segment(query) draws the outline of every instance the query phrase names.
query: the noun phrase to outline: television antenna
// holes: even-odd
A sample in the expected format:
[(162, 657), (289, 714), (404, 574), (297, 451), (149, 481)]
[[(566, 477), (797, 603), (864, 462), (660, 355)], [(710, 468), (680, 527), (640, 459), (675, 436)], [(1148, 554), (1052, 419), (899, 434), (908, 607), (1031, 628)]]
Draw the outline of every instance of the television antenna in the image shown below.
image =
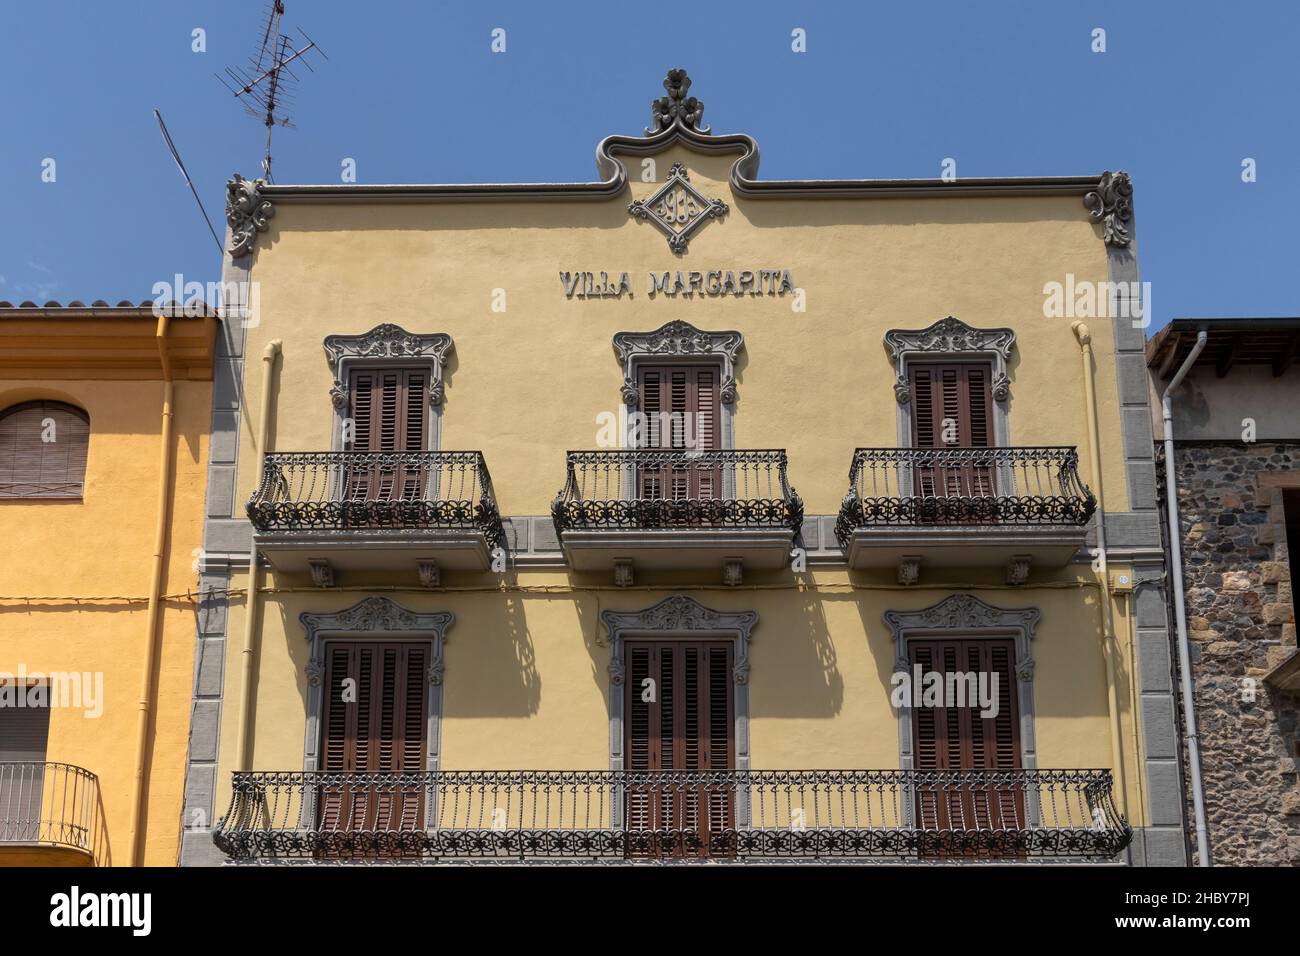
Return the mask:
[(263, 19), (260, 44), (257, 54), (249, 58), (247, 67), (228, 67), (217, 78), (243, 105), (246, 112), (263, 123), (267, 130), (263, 175), (267, 182), (272, 182), (271, 136), (275, 126), (293, 128), (290, 116), (294, 102), (298, 78), (290, 68), (290, 64), (297, 62), (314, 72), (307, 55), (313, 51), (328, 59), (318, 45), (300, 28), (301, 40), (287, 35), (283, 32), (284, 0), (268, 0)]

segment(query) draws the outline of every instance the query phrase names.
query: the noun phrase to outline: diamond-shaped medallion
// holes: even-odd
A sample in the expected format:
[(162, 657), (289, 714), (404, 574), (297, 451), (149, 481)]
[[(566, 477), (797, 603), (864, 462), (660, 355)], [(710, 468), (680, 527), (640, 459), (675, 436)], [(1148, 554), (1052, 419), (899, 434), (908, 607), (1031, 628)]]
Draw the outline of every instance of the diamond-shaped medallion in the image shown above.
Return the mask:
[(685, 252), (691, 235), (708, 220), (720, 218), (728, 212), (728, 205), (720, 199), (708, 199), (690, 183), (686, 169), (682, 163), (676, 163), (671, 167), (666, 183), (648, 199), (632, 201), (627, 210), (634, 217), (652, 222), (667, 235), (670, 248), (677, 253)]

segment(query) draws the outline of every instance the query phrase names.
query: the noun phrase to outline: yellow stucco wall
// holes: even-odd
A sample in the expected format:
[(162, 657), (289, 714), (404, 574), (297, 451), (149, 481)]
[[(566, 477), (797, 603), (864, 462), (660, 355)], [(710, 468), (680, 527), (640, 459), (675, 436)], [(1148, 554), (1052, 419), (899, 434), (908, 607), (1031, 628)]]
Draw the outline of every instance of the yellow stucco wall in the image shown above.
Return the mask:
[[(57, 399), (82, 407), (90, 417), (90, 440), (83, 498), (78, 501), (0, 500), (0, 671), (85, 672), (103, 675), (102, 715), (90, 718), (82, 710), (51, 708), (47, 760), (78, 765), (98, 775), (100, 796), (97, 862), (123, 865), (129, 861), (130, 806), (147, 618), (146, 607), (157, 514), (163, 384), (159, 381), (10, 381), (0, 381), (0, 409), (35, 398)], [(166, 604), (157, 673), (158, 705), (151, 728), (152, 756), (146, 795), (145, 863), (171, 866), (177, 858), (193, 667), (194, 612), (187, 599)], [(182, 594), (196, 587), (195, 555), (201, 543), (211, 400), (211, 382), (178, 382), (175, 388), (173, 517), (163, 593)]]
[[(389, 321), (413, 331), (451, 333), (456, 349), (447, 369), (441, 447), (484, 451), (503, 514), (545, 514), (564, 479), (564, 450), (596, 447), (598, 414), (618, 411), (621, 370), (610, 343), (617, 330), (649, 331), (678, 318), (704, 329), (740, 329), (747, 345), (738, 363), (735, 447), (786, 447), (792, 479), (810, 514), (834, 514), (841, 501), (853, 447), (897, 445), (892, 369), (882, 338), (888, 328), (920, 329), (950, 314), (975, 327), (1011, 326), (1019, 342), (1011, 363), (1010, 438), (1014, 445), (1087, 445), (1082, 369), (1070, 320), (1043, 318), (1044, 283), (1107, 278), (1106, 250), (1076, 197), (853, 200), (736, 200), (726, 180), (731, 158), (702, 157), (674, 149), (656, 158), (661, 177), (676, 159), (686, 162), (696, 187), (732, 206), (725, 221), (705, 224), (680, 259), (670, 252), (662, 232), (627, 215), (625, 197), (598, 203), (280, 204), (258, 251), (253, 276), (260, 289), (260, 324), (249, 332), (247, 354), (257, 356), (270, 338), (284, 341), (272, 443), (280, 451), (330, 449), (330, 370), (320, 342), (325, 334), (358, 334)], [(671, 299), (646, 295), (649, 271), (786, 268), (807, 295), (807, 312), (793, 312), (790, 297)], [(1112, 337), (1104, 321), (1092, 320), (1102, 420), (1107, 507), (1127, 509)], [(561, 270), (629, 271), (637, 291), (632, 299), (565, 300), (558, 275)], [(255, 456), (241, 453), (238, 489), (247, 493), (255, 486)], [(257, 374), (246, 376), (247, 408), (257, 408), (262, 384)], [(506, 312), (491, 311), (496, 289), (506, 291)], [(647, 197), (657, 185), (633, 182), (632, 197)]]
[[(280, 203), (254, 258), (261, 307), (245, 353), (256, 357), (272, 338), (284, 342), (270, 427), (276, 451), (331, 448), (330, 369), (320, 343), (326, 334), (360, 334), (383, 322), (454, 337), (441, 422), (442, 448), (483, 450), (503, 515), (545, 515), (564, 478), (564, 450), (596, 447), (598, 414), (619, 411), (622, 370), (610, 344), (615, 331), (649, 331), (677, 318), (703, 329), (739, 329), (747, 346), (738, 363), (734, 446), (787, 448), (791, 475), (810, 515), (838, 512), (854, 447), (898, 445), (892, 367), (882, 341), (887, 328), (921, 329), (950, 314), (975, 327), (1011, 326), (1018, 337), (1011, 363), (1010, 440), (1014, 445), (1076, 445), (1089, 482), (1083, 374), (1070, 320), (1043, 317), (1044, 283), (1108, 279), (1105, 247), (1076, 197), (752, 201), (734, 196), (726, 178), (732, 160), (672, 149), (656, 157), (660, 178), (680, 159), (703, 194), (726, 199), (732, 211), (693, 236), (688, 256), (674, 257), (660, 232), (627, 216), (628, 195), (597, 203)], [(897, 768), (899, 731), (887, 694), (894, 655), (883, 611), (930, 606), (951, 591), (892, 586), (893, 575), (817, 568), (804, 575), (748, 573), (741, 589), (670, 587), (668, 577), (638, 576), (638, 589), (615, 590), (607, 576), (584, 578), (555, 571), (512, 571), (507, 593), (495, 592), (495, 578), (443, 574), (449, 590), (383, 592), (411, 610), (451, 610), (458, 619), (447, 636), (441, 766), (452, 769), (608, 767), (607, 676), (601, 609), (642, 609), (673, 593), (686, 593), (712, 608), (757, 610), (750, 674), (751, 745), (754, 768)], [(1043, 617), (1034, 646), (1038, 767), (1109, 768), (1111, 757), (1097, 587), (1086, 565), (1034, 578), (1055, 586), (1005, 589), (999, 568), (952, 579), (994, 606), (1041, 608)], [(308, 580), (274, 573), (261, 612), (252, 769), (300, 769), (303, 762), (306, 646), (298, 614), (346, 608), (396, 578), (342, 579), (347, 591), (320, 592)], [(792, 311), (790, 298), (650, 298), (650, 271), (786, 268), (807, 297), (806, 312)], [(1105, 320), (1092, 320), (1107, 508), (1128, 508), (1111, 329)], [(565, 300), (558, 273), (563, 271), (630, 272), (636, 292), (631, 299)], [(262, 397), (260, 371), (246, 375), (236, 499), (245, 501), (258, 481), (253, 424)], [(216, 812), (228, 803), (241, 677), (227, 666)], [(1119, 679), (1130, 822), (1143, 823), (1129, 675)], [(230, 609), (231, 661), (245, 623), (242, 598)], [(1128, 622), (1117, 597), (1121, 659), (1130, 658)], [(658, 185), (632, 182), (631, 198), (646, 198)], [(682, 584), (717, 580), (711, 572), (676, 577)], [(491, 310), (496, 289), (506, 291), (506, 312)]]

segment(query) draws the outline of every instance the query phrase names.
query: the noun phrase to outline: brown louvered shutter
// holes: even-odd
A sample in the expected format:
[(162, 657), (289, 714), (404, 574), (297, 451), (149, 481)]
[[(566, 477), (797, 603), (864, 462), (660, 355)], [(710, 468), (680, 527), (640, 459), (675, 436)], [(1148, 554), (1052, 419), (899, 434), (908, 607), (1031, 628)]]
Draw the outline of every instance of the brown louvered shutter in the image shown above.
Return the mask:
[[(640, 410), (646, 417), (644, 446), (651, 449), (703, 452), (717, 451), (721, 446), (719, 369), (711, 366), (680, 365), (676, 366), (644, 366), (639, 369)], [(715, 464), (697, 464), (684, 461), (671, 468), (640, 470), (641, 498), (681, 501), (688, 499), (715, 499), (721, 497), (721, 469)]]
[[(970, 447), (990, 447), (992, 443), (991, 416), (990, 368), (987, 364), (965, 363), (957, 364), (913, 365), (909, 367), (913, 399), (913, 443), (916, 448)], [(949, 431), (956, 441), (944, 441), (946, 422), (956, 426)]]
[(353, 440), (347, 450), (366, 451), (426, 451), (429, 372), (421, 369), (356, 369), (350, 373), (351, 412), (354, 423)]
[[(628, 771), (726, 771), (734, 767), (734, 750), (731, 645), (724, 643), (674, 641), (670, 642), (629, 642), (626, 651), (630, 681), (626, 690), (625, 743)], [(677, 830), (686, 836), (672, 851), (681, 854), (718, 852), (725, 847), (710, 847), (710, 835), (733, 829), (734, 811), (730, 785), (723, 777), (715, 780), (695, 778), (689, 784), (680, 779), (659, 776), (640, 786), (634, 774), (626, 799), (627, 826), (630, 831)]]
[[(426, 737), (428, 645), (422, 643), (330, 642), (327, 646), (326, 689), (320, 767), (332, 774), (417, 774), (423, 772)], [(390, 831), (420, 829), (423, 817), (423, 786), (415, 781), (366, 785), (351, 782), (345, 777), (321, 792), (319, 813), (322, 829), (337, 831)], [(344, 680), (354, 681), (355, 701), (343, 700)]]
[(80, 409), (62, 402), (34, 401), (16, 405), (0, 413), (0, 498), (82, 498), (89, 438), (89, 417)]
[[(427, 450), (429, 371), (421, 369), (355, 369), (350, 374), (351, 414), (354, 422), (352, 439), (345, 450), (367, 452), (419, 452)], [(410, 463), (400, 464), (389, 462), (384, 464), (353, 468), (348, 477), (348, 497), (355, 500), (374, 499), (385, 501), (394, 499), (411, 500), (419, 497), (427, 469)]]
[[(912, 425), (913, 446), (920, 449), (967, 448), (985, 448), (993, 445), (990, 365), (977, 363), (914, 365), (909, 367), (913, 406)], [(923, 497), (982, 497), (994, 494), (992, 466), (985, 462), (939, 459), (937, 466), (917, 468), (915, 478), (917, 493)]]
[[(914, 764), (917, 770), (964, 771), (1020, 769), (1019, 719), (1013, 641), (989, 639), (985, 640), (909, 641), (909, 657), (914, 669), (918, 664), (924, 673), (936, 672), (945, 676), (945, 696), (948, 675), (961, 673), (983, 675), (991, 691), (991, 675), (997, 675), (997, 714), (983, 718), (978, 702), (967, 699), (962, 706), (944, 696), (938, 707), (924, 706), (921, 700), (912, 701)], [(1017, 830), (1023, 828), (1024, 814), (1023, 788), (1016, 784), (1004, 786), (919, 786), (917, 793), (918, 824), (925, 830), (983, 829), (988, 830)]]

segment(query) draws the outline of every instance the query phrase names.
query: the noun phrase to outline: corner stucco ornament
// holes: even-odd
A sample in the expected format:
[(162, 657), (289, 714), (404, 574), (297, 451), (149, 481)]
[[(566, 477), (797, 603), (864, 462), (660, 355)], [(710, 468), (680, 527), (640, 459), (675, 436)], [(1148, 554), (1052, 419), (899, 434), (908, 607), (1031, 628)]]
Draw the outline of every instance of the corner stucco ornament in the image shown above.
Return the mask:
[(440, 406), (444, 397), (442, 371), (446, 358), (454, 348), (452, 338), (446, 333), (414, 334), (394, 324), (384, 323), (361, 335), (330, 335), (325, 338), (323, 345), (333, 371), (334, 380), (329, 393), (335, 408), (346, 409), (349, 399), (345, 363), (354, 360), (414, 360), (432, 364), (432, 373), (428, 390), (428, 401), (431, 406)]
[(728, 206), (723, 200), (706, 198), (690, 181), (684, 164), (677, 162), (671, 166), (666, 182), (649, 199), (632, 201), (628, 206), (628, 211), (634, 218), (651, 222), (666, 234), (670, 249), (676, 253), (684, 253), (693, 234), (711, 219), (721, 219), (728, 211)]
[(237, 173), (227, 184), (226, 214), (231, 233), (229, 252), (234, 259), (242, 258), (253, 251), (258, 233), (264, 232), (268, 227), (268, 221), (275, 214), (272, 203), (261, 195), (261, 188), (266, 185), (264, 180), (246, 180)]
[(917, 357), (936, 359), (948, 355), (985, 355), (993, 360), (992, 396), (999, 403), (1009, 398), (1009, 381), (1007, 366), (1016, 342), (1015, 332), (1009, 328), (983, 329), (972, 327), (951, 315), (922, 330), (891, 329), (885, 333), (884, 340), (896, 369), (895, 394), (900, 405), (911, 402), (911, 389), (906, 366), (909, 359)]
[(1107, 172), (1102, 173), (1097, 189), (1085, 193), (1082, 203), (1088, 208), (1091, 220), (1102, 224), (1102, 236), (1106, 245), (1118, 248), (1127, 248), (1131, 241), (1129, 229), (1132, 220), (1133, 188), (1130, 175), (1125, 171)]
[(722, 364), (720, 398), (725, 405), (733, 404), (737, 396), (734, 374), (734, 364), (737, 357), (744, 349), (743, 335), (737, 331), (703, 331), (684, 321), (674, 320), (651, 332), (617, 332), (613, 338), (613, 346), (624, 367), (624, 380), (621, 390), (625, 405), (636, 407), (639, 400), (634, 364), (637, 360), (667, 358), (719, 357)]

